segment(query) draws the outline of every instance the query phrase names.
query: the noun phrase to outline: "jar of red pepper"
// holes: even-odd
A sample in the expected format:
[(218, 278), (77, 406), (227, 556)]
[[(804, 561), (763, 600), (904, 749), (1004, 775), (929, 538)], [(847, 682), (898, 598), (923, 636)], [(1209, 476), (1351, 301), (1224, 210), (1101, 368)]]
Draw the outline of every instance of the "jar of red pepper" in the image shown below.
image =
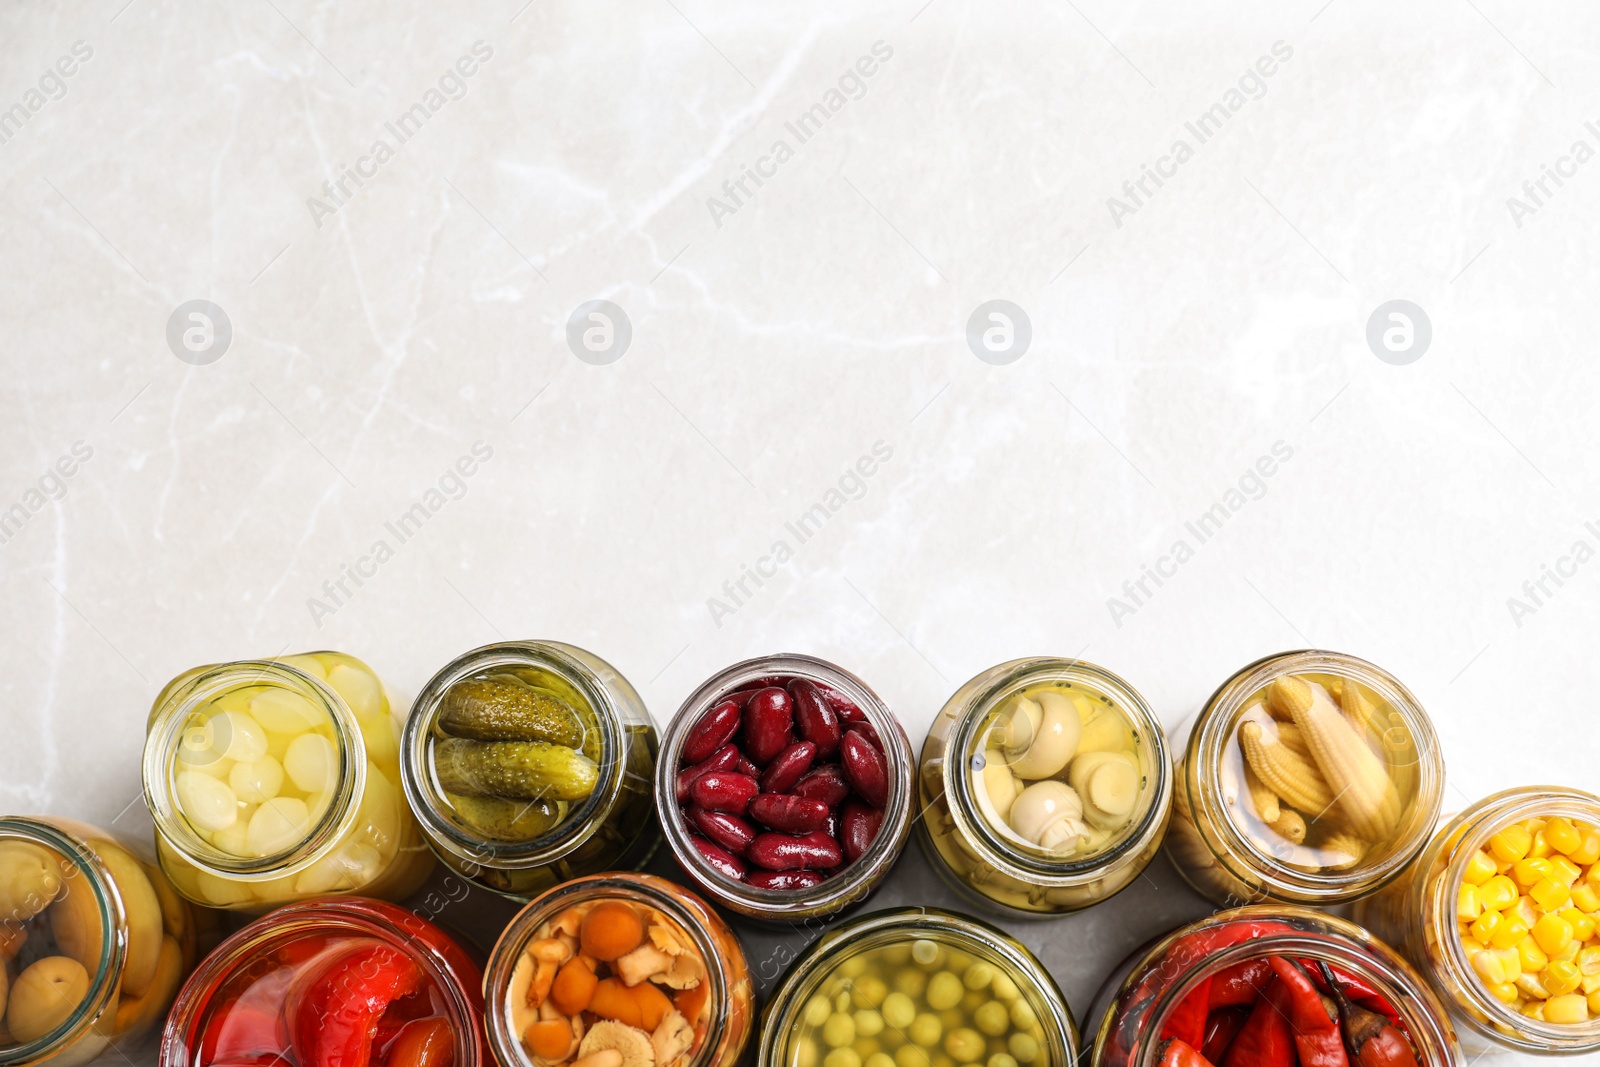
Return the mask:
[(1124, 962), (1103, 985), (1090, 1016), (1096, 1032), (1090, 1067), (1455, 1067), (1463, 1061), (1446, 1011), (1421, 978), (1395, 952), (1357, 925), (1324, 913), (1289, 906), (1256, 906), (1221, 912), (1171, 932)]
[(166, 1024), (160, 1052), (160, 1067), (235, 1064), (291, 1064), (297, 1067), (472, 1067), (486, 1063), (480, 969), (467, 952), (439, 927), (396, 905), (368, 898), (326, 897), (285, 906), (237, 932), (204, 961), (181, 991)]
[(717, 904), (746, 917), (795, 924), (829, 915), (866, 898), (879, 886), (902, 851), (909, 833), (913, 804), (913, 756), (903, 726), (876, 694), (854, 674), (813, 656), (787, 654), (742, 661), (714, 675), (689, 696), (664, 734), (654, 790), (666, 840), (682, 868)]

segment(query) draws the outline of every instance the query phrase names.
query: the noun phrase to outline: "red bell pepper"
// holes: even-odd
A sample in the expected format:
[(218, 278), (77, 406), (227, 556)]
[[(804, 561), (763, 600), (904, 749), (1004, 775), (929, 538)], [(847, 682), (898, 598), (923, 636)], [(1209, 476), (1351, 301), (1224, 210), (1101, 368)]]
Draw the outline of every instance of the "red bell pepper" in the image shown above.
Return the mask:
[(1255, 1004), (1262, 989), (1275, 976), (1270, 962), (1265, 957), (1249, 960), (1227, 967), (1213, 975), (1210, 990), (1209, 1007), (1214, 1008)]
[(1349, 1061), (1336, 1019), (1330, 1015), (1317, 988), (1303, 969), (1291, 959), (1276, 956), (1270, 958), (1279, 981), (1288, 992), (1287, 1007), (1300, 1067), (1349, 1067)]
[(1181, 1039), (1173, 1038), (1165, 1038), (1159, 1047), (1158, 1067), (1214, 1067), (1198, 1050)]
[(1274, 978), (1266, 987), (1262, 995), (1256, 1002), (1248, 1018), (1228, 1049), (1223, 1067), (1295, 1067), (1295, 1046), (1286, 1007), (1287, 997), (1283, 984)]
[(1242, 1006), (1222, 1008), (1212, 1011), (1208, 1017), (1204, 1042), (1201, 1048), (1202, 1054), (1213, 1064), (1223, 1063), (1228, 1050), (1250, 1015), (1252, 1009)]
[(1180, 1039), (1196, 1050), (1204, 1043), (1212, 979), (1208, 976), (1186, 994), (1178, 1004), (1170, 1010), (1163, 1022), (1160, 1037)]
[(369, 1067), (374, 1036), (384, 1013), (394, 1001), (420, 989), (424, 976), (418, 963), (405, 952), (374, 938), (353, 939), (326, 953), (294, 977), (286, 1003), (290, 1043), (300, 1067)]

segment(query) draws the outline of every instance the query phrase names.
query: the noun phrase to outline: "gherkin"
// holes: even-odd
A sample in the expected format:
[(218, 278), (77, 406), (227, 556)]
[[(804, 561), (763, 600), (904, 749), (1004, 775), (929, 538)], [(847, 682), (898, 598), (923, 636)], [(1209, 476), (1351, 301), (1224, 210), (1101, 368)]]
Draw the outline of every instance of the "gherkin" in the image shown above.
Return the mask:
[(527, 800), (574, 801), (588, 797), (598, 782), (598, 764), (570, 747), (538, 741), (481, 741), (449, 737), (435, 743), (433, 751), (434, 767), (440, 788), (448, 793)]
[(575, 707), (548, 690), (529, 685), (511, 675), (496, 674), (462, 680), (450, 686), (441, 703), (437, 723), (442, 730), (453, 736), (483, 741), (542, 741), (574, 748), (582, 747), (590, 731)]
[(559, 823), (562, 817), (562, 804), (548, 800), (515, 800), (503, 798), (447, 794), (446, 798), (460, 822), (488, 838), (505, 841), (527, 841), (539, 837)]

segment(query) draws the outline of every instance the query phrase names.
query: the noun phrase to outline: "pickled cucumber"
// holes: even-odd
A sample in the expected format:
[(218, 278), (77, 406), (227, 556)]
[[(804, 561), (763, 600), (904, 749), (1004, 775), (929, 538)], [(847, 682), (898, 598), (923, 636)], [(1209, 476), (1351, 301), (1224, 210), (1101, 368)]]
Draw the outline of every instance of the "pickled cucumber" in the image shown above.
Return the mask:
[(482, 741), (448, 737), (434, 745), (434, 764), (440, 788), (447, 793), (527, 800), (582, 800), (590, 795), (598, 781), (598, 764), (572, 748), (540, 741)]
[(562, 805), (545, 799), (528, 801), (447, 793), (446, 797), (460, 822), (485, 837), (505, 841), (527, 841), (539, 837), (555, 826), (562, 817)]
[(573, 748), (582, 748), (589, 732), (575, 707), (552, 692), (529, 685), (510, 675), (490, 675), (464, 680), (449, 687), (441, 703), (437, 725), (453, 736), (483, 741), (541, 741)]

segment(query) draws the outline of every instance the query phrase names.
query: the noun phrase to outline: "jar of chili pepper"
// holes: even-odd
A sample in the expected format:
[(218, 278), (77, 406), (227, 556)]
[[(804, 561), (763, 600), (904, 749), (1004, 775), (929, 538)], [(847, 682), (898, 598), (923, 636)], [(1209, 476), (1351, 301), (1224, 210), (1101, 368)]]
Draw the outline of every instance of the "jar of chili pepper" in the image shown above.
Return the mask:
[(476, 1067), (488, 1061), (483, 1032), (481, 972), (469, 954), (439, 927), (396, 905), (361, 897), (325, 897), (285, 906), (239, 930), (202, 963), (183, 988), (165, 1025), (159, 1067), (236, 1064), (292, 1064), (296, 1067), (345, 1067), (357, 1063), (381, 1067)]
[(1164, 731), (1143, 697), (1117, 675), (1082, 661), (1043, 657), (1004, 662), (974, 677), (953, 694), (936, 718), (923, 745), (919, 777), (924, 842), (938, 867), (961, 892), (990, 908), (1013, 917), (1042, 917), (1086, 908), (1121, 891), (1153, 860), (1167, 827), (1172, 797), (1171, 760)]
[(1429, 979), (1434, 991), (1449, 1007), (1470, 1052), (1506, 1048), (1532, 1054), (1578, 1054), (1600, 1052), (1600, 864), (1600, 796), (1567, 787), (1539, 786), (1510, 789), (1487, 797), (1448, 820), (1405, 874), (1379, 893), (1356, 904), (1356, 918), (1396, 944)]
[(610, 663), (583, 649), (549, 640), (494, 643), (463, 654), (436, 673), (416, 698), (401, 741), (401, 777), (407, 800), (440, 861), (464, 876), (514, 899), (525, 900), (568, 879), (602, 871), (643, 867), (660, 843), (659, 826), (651, 810), (657, 735), (653, 721), (634, 687)]
[(1410, 690), (1381, 668), (1352, 656), (1324, 651), (1296, 651), (1270, 656), (1244, 667), (1221, 685), (1198, 715), (1179, 765), (1168, 851), (1179, 872), (1202, 894), (1223, 906), (1265, 901), (1327, 906), (1351, 902), (1388, 884), (1421, 852), (1439, 817), (1444, 781), (1443, 757), (1430, 720)]
[(866, 898), (880, 885), (902, 851), (910, 830), (913, 798), (912, 748), (900, 722), (865, 682), (838, 666), (810, 656), (788, 654), (749, 659), (715, 674), (689, 696), (667, 728), (656, 773), (655, 794), (666, 840), (682, 869), (716, 904), (747, 917), (775, 923), (799, 923), (831, 915)]
[(1359, 926), (1326, 913), (1277, 904), (1224, 911), (1177, 929), (1134, 953), (1103, 984), (1090, 1016), (1095, 1036), (1089, 1067), (1458, 1067), (1463, 1061), (1449, 1017), (1427, 985), (1398, 954)]
[(0, 1065), (70, 1067), (114, 1051), (126, 1059), (159, 1024), (198, 957), (215, 943), (217, 913), (194, 908), (174, 891), (157, 865), (105, 831), (64, 818), (0, 817)]
[(399, 724), (382, 682), (367, 664), (341, 652), (318, 652), (260, 661), (243, 661), (191, 669), (170, 682), (157, 697), (150, 716), (143, 760), (144, 794), (155, 823), (158, 858), (171, 883), (188, 899), (211, 907), (257, 913), (286, 902), (334, 893), (357, 893), (399, 901), (419, 888), (433, 868), (433, 858), (400, 794)]
[(490, 1045), (502, 1067), (558, 1067), (579, 1062), (603, 1067), (733, 1067), (745, 1050), (754, 1021), (754, 991), (741, 945), (722, 919), (694, 893), (654, 875), (626, 872), (576, 878), (536, 898), (511, 921), (491, 952), (485, 980)]

